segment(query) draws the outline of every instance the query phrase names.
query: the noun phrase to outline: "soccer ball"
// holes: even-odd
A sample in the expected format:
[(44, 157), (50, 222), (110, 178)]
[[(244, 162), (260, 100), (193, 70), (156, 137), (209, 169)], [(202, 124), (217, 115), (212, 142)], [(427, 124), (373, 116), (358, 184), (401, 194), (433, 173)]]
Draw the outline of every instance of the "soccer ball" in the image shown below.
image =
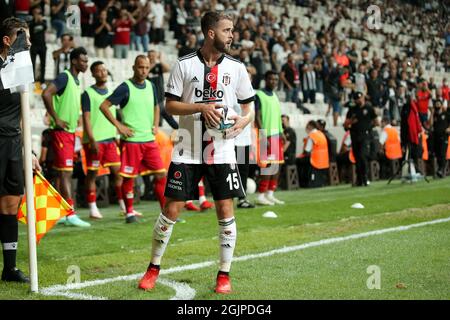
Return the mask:
[(257, 188), (256, 184), (255, 180), (254, 180), (251, 178), (247, 178), (247, 184), (246, 193), (248, 194), (252, 194), (256, 192), (256, 186)]
[(234, 125), (235, 121), (235, 120), (229, 118), (236, 115), (238, 115), (237, 114), (234, 109), (226, 106), (223, 106), (217, 109), (221, 114), (223, 116), (221, 117), (220, 122), (216, 127), (210, 127), (205, 123), (206, 127), (209, 129), (218, 130), (216, 131), (222, 132), (230, 128)]

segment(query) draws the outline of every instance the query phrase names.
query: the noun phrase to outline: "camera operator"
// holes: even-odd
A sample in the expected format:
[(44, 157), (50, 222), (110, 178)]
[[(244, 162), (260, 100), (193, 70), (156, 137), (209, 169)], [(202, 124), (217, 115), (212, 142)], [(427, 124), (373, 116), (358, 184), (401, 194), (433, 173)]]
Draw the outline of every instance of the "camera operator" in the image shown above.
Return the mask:
[(446, 152), (448, 144), (448, 136), (450, 133), (450, 117), (449, 110), (444, 110), (443, 104), (441, 100), (435, 100), (431, 114), (430, 120), (431, 144), (431, 149), (434, 156), (437, 160), (438, 168), (436, 175), (440, 178), (445, 177), (446, 156)]

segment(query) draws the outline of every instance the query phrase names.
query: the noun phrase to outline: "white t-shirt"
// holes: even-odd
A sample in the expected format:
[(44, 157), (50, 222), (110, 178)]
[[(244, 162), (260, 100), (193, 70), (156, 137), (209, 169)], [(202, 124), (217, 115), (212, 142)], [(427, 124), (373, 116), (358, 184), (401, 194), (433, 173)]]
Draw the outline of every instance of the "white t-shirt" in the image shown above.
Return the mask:
[(151, 15), (154, 16), (153, 27), (156, 28), (162, 28), (163, 26), (164, 18), (165, 10), (164, 12), (164, 7), (162, 3), (152, 3), (151, 8)]
[[(314, 142), (313, 141), (309, 136), (308, 134), (308, 137), (304, 151), (310, 153), (312, 151)], [(317, 131), (317, 129), (314, 129), (310, 132), (313, 133)]]
[[(166, 97), (173, 98), (186, 103), (199, 103), (212, 102), (232, 108), (236, 103), (245, 104), (254, 100), (255, 93), (252, 87), (250, 79), (245, 67), (241, 62), (227, 55), (222, 56), (214, 67), (210, 68), (205, 64), (199, 50), (178, 59), (170, 75), (166, 88)], [(178, 143), (174, 147), (171, 161), (192, 164), (207, 163), (211, 164), (236, 163), (236, 158), (234, 148), (235, 144), (234, 139), (223, 139), (220, 133), (211, 138), (198, 112), (195, 114), (179, 117)]]

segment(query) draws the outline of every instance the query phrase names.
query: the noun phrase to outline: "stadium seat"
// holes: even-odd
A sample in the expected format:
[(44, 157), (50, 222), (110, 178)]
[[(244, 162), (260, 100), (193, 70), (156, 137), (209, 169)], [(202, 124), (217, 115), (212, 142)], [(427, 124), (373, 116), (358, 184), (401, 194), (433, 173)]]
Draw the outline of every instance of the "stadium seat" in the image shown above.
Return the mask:
[(372, 181), (376, 181), (380, 179), (380, 166), (378, 162), (379, 161), (373, 160), (369, 162), (369, 180)]
[(425, 161), (422, 159), (418, 159), (418, 169), (419, 171), (423, 176), (427, 176), (427, 170)]
[(299, 179), (297, 167), (296, 165), (283, 165), (281, 169), (280, 179), (279, 183), (281, 188), (285, 190), (291, 190), (298, 189), (299, 187)]
[(328, 170), (329, 174), (329, 184), (332, 186), (338, 185), (340, 182), (339, 178), (339, 174), (337, 164), (336, 162), (330, 162), (330, 166)]

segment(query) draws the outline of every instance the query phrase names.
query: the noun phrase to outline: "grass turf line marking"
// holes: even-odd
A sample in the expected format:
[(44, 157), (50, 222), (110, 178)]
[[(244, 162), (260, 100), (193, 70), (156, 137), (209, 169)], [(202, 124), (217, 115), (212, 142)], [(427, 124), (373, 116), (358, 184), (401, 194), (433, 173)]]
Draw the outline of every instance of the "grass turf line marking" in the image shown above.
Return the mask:
[[(364, 238), (376, 235), (407, 230), (424, 226), (448, 222), (450, 222), (450, 217), (439, 219), (413, 224), (382, 229), (346, 236), (325, 239), (298, 245), (276, 249), (265, 252), (247, 255), (233, 258), (233, 262), (242, 261), (266, 257), (279, 254), (302, 250), (309, 248), (351, 240)], [(136, 280), (142, 277), (143, 273), (129, 275), (97, 280), (93, 280), (77, 283), (62, 285), (56, 285), (41, 289), (41, 294), (51, 296), (60, 296), (78, 299), (92, 300), (99, 299), (106, 299), (108, 298), (75, 293), (71, 293), (70, 290), (81, 289), (88, 287), (101, 285), (119, 281), (129, 281)], [(172, 280), (157, 279), (161, 284), (171, 286), (176, 284), (184, 287), (175, 289), (176, 295), (170, 299), (184, 299), (186, 300), (195, 298), (195, 290), (184, 284), (178, 283)], [(216, 261), (206, 261), (206, 262), (190, 264), (189, 265), (179, 266), (161, 270), (160, 275), (175, 273), (190, 270), (195, 270), (212, 266), (216, 264)]]
[[(47, 288), (42, 289), (40, 293), (44, 295), (53, 296), (61, 296), (73, 299), (90, 300), (108, 300), (108, 297), (87, 295), (88, 294), (70, 292), (70, 290), (78, 289), (80, 288), (74, 288), (78, 284), (69, 284), (65, 286), (59, 285)], [(196, 293), (195, 289), (192, 288), (186, 284), (167, 279), (159, 278), (157, 282), (172, 288), (175, 290), (175, 295), (169, 300), (193, 300)], [(143, 274), (134, 275), (114, 278), (106, 279), (101, 280), (89, 281), (88, 285), (82, 286), (83, 288), (85, 287), (101, 285), (107, 283), (119, 281), (126, 281), (135, 280), (143, 276)]]

